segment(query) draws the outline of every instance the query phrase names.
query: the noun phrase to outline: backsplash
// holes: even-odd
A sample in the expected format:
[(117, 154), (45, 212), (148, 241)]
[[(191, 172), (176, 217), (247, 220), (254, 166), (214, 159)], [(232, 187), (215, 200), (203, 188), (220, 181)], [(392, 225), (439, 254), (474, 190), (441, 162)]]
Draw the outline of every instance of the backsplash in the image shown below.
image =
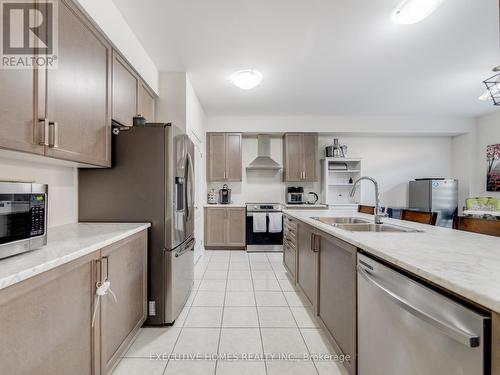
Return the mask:
[(48, 226), (51, 227), (70, 223), (74, 223), (78, 221), (77, 208), (78, 198), (77, 169), (72, 167), (61, 166), (42, 163), (35, 163), (31, 161), (19, 160), (2, 157), (0, 157), (0, 180), (17, 181), (31, 181), (49, 185), (48, 214)]
[[(320, 183), (286, 183), (282, 181), (282, 170), (255, 170), (247, 171), (246, 168), (250, 162), (254, 160), (257, 155), (257, 138), (252, 136), (244, 136), (242, 139), (242, 182), (228, 182), (227, 184), (232, 190), (232, 199), (233, 203), (240, 204), (248, 202), (256, 202), (285, 203), (286, 197), (285, 191), (287, 186), (303, 186), (306, 193), (313, 191), (319, 195), (320, 191)], [(283, 165), (282, 136), (273, 136), (271, 139), (271, 157), (277, 162)], [(219, 190), (223, 186), (224, 182), (209, 182), (206, 188)]]

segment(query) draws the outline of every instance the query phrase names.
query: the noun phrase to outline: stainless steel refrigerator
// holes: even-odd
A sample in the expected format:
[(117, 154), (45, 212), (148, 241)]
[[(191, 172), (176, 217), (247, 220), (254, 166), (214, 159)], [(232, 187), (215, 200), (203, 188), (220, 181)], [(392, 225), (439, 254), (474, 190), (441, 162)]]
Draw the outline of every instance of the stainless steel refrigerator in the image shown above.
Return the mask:
[(452, 227), (453, 216), (457, 214), (458, 208), (458, 181), (454, 179), (419, 179), (414, 181), (410, 181), (409, 188), (409, 208), (429, 212), (437, 212), (438, 214), (436, 225), (444, 227)]
[(195, 240), (194, 235), (194, 179), (193, 164), (194, 146), (187, 136), (178, 128), (170, 124), (150, 123), (143, 126), (135, 126), (113, 135), (112, 150), (112, 169), (79, 169), (79, 221), (126, 222), (151, 222), (152, 226), (149, 233), (148, 266), (148, 325), (163, 325), (173, 323), (178, 316), (189, 296), (192, 287), (194, 270), (193, 257)]

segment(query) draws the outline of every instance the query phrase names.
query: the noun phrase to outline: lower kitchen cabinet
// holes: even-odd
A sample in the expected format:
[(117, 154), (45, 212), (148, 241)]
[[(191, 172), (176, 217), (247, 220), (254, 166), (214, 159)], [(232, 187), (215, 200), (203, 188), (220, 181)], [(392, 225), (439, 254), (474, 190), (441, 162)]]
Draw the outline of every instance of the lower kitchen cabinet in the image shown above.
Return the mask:
[[(146, 293), (147, 231), (142, 231), (119, 242), (6, 288), (0, 291), (0, 353), (1, 373), (13, 375), (37, 375), (41, 374), (60, 375), (107, 375), (129, 344), (146, 317)], [(96, 283), (108, 276), (117, 298), (116, 305), (111, 295), (103, 297), (98, 305), (95, 295)], [(96, 306), (98, 310), (93, 324), (93, 313)]]
[(296, 282), (297, 270), (297, 237), (298, 225), (296, 221), (286, 215), (284, 219), (283, 234), (283, 263), (291, 279), (294, 283)]
[(316, 310), (318, 298), (318, 258), (317, 241), (318, 237), (312, 227), (301, 222), (298, 225), (298, 252), (297, 256), (298, 260), (297, 273), (297, 282), (302, 290), (313, 306)]
[(147, 318), (147, 236), (145, 231), (137, 235), (135, 235), (102, 249), (101, 265), (104, 276), (109, 279), (112, 291), (116, 294), (117, 302), (110, 295), (102, 299), (101, 310), (100, 334), (101, 338), (101, 369), (103, 374), (109, 373), (131, 341), (137, 331)]
[(208, 249), (241, 249), (245, 248), (246, 242), (246, 209), (241, 207), (205, 207), (205, 247)]
[(343, 363), (350, 374), (356, 374), (356, 320), (357, 306), (356, 302), (357, 280), (356, 264), (357, 260), (357, 249), (351, 245), (328, 235), (318, 235), (320, 239), (319, 244), (319, 291), (318, 314), (328, 332), (332, 337), (337, 354), (350, 355), (350, 360)]
[(73, 374), (90, 375), (93, 370), (95, 354), (94, 350), (99, 341), (97, 331), (92, 328), (92, 317), (94, 306), (94, 286), (97, 280), (96, 262), (100, 256), (100, 250), (0, 291), (0, 317), (1, 321), (0, 334), (0, 354), (1, 372), (9, 375), (24, 374), (45, 374), (58, 375)]

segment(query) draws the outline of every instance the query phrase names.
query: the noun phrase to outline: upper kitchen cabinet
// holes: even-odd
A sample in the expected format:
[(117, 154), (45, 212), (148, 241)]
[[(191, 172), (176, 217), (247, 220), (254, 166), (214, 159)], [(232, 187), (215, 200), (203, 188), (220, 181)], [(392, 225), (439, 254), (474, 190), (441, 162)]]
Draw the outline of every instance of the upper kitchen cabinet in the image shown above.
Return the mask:
[(151, 90), (147, 86), (142, 80), (139, 84), (138, 110), (138, 113), (145, 117), (148, 122), (155, 122), (155, 96)]
[(45, 138), (46, 148), (46, 155), (61, 159), (101, 166), (110, 166), (111, 109), (110, 105), (111, 91), (110, 65), (112, 56), (112, 47), (75, 6), (63, 0), (58, 0), (59, 53), (57, 69), (46, 70), (39, 75), (38, 106), (40, 117), (48, 120), (48, 134)]
[(44, 154), (44, 149), (41, 131), (43, 129), (38, 129), (38, 122), (35, 116), (35, 108), (33, 104), (34, 92), (34, 84), (37, 74), (37, 70), (9, 70), (1, 69), (0, 75), (0, 147), (33, 153)]
[(315, 133), (288, 133), (284, 135), (284, 155), (283, 159), (284, 163), (284, 180), (288, 182), (309, 182), (318, 181), (319, 177), (319, 163), (318, 140), (318, 135)]
[(125, 126), (133, 126), (133, 117), (138, 114), (138, 100), (139, 78), (125, 60), (123, 59), (115, 52), (113, 56), (113, 107), (112, 114), (113, 120)]
[(242, 181), (242, 150), (241, 145), (242, 141), (242, 137), (241, 133), (207, 133), (207, 181)]
[(111, 46), (99, 33), (75, 6), (66, 1), (58, 0), (58, 65), (56, 69), (8, 70), (0, 70), (0, 147), (8, 149), (45, 155), (60, 159), (98, 166), (110, 166), (111, 118), (110, 106), (111, 90), (110, 64), (111, 60)]

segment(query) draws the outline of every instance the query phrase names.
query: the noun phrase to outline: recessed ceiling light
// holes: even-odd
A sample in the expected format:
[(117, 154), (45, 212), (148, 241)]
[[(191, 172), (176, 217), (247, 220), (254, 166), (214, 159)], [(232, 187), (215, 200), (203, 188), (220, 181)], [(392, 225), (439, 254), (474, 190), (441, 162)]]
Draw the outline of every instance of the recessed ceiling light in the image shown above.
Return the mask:
[(392, 14), (392, 21), (397, 24), (413, 24), (417, 23), (421, 21), (433, 13), (445, 0), (403, 0), (395, 9)]
[(246, 90), (252, 89), (259, 85), (263, 78), (262, 74), (258, 71), (253, 69), (247, 69), (245, 70), (237, 71), (231, 75), (230, 80), (234, 85), (241, 89)]

